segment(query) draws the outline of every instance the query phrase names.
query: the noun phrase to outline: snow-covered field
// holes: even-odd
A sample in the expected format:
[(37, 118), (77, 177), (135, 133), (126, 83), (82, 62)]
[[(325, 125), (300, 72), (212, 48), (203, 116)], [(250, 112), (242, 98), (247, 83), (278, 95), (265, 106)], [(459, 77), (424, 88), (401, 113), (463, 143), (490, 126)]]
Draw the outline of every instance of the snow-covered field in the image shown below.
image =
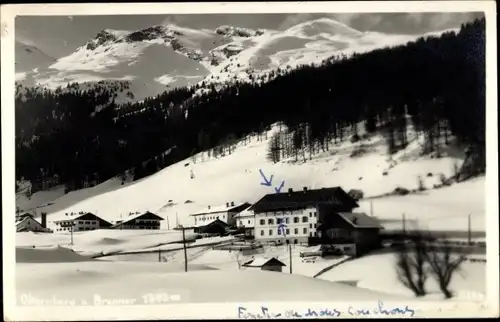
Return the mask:
[[(27, 248), (40, 248), (58, 246), (68, 247), (79, 253), (87, 255), (117, 253), (125, 252), (129, 253), (134, 252), (153, 252), (159, 250), (179, 249), (182, 245), (182, 232), (178, 231), (158, 230), (159, 231), (109, 230), (96, 230), (92, 231), (73, 232), (73, 245), (70, 245), (71, 241), (71, 237), (70, 233), (56, 233), (50, 234), (44, 233), (22, 232), (16, 234), (16, 246)], [(207, 244), (211, 244), (230, 241), (233, 237), (214, 237), (199, 239), (193, 242), (188, 243), (188, 247), (196, 247)], [(194, 239), (195, 235), (192, 231), (186, 230), (185, 235), (186, 240)]]
[[(373, 254), (351, 261), (349, 261), (331, 269), (316, 278), (328, 281), (342, 282), (363, 289), (384, 292), (402, 296), (412, 296), (411, 291), (403, 286), (398, 280), (396, 270), (396, 256), (392, 253), (386, 254)], [(454, 300), (473, 300), (469, 294), (475, 294), (475, 301), (482, 301), (486, 295), (486, 263), (482, 262), (465, 262), (459, 271), (453, 277), (451, 283), (451, 289), (455, 294)], [(443, 297), (435, 280), (430, 277), (425, 283), (428, 294), (427, 298), (438, 299)]]

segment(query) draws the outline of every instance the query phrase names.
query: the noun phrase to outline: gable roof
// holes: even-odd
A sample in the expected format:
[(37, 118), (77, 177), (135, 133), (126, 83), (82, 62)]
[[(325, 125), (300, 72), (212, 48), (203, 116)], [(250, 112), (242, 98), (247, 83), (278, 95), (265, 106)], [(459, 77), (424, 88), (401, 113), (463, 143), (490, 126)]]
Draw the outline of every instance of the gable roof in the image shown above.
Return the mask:
[(111, 227), (113, 227), (114, 228), (127, 223), (136, 219), (138, 219), (144, 216), (148, 215), (154, 219), (159, 220), (163, 220), (165, 219), (149, 211), (145, 211), (147, 212), (131, 215), (127, 217), (127, 218)]
[(353, 227), (356, 228), (383, 228), (383, 227), (377, 219), (369, 216), (364, 213), (353, 213), (339, 212), (338, 214), (347, 222)]
[(225, 222), (219, 219), (215, 219), (207, 223), (198, 223), (193, 226), (194, 227), (198, 228), (202, 227), (206, 227), (211, 226), (216, 224), (221, 225), (225, 227), (226, 227), (230, 226)]
[(354, 208), (358, 207), (357, 202), (351, 197), (340, 187), (334, 187), (330, 188), (324, 188), (311, 190), (280, 193), (267, 194), (256, 203), (248, 209), (257, 213), (269, 211), (287, 210), (292, 209), (297, 209), (314, 206), (321, 204), (343, 206), (348, 206)]
[(210, 214), (214, 213), (229, 212), (238, 212), (244, 209), (249, 207), (251, 205), (247, 202), (242, 202), (244, 203), (237, 203), (233, 206), (229, 205), (230, 206), (224, 205), (215, 207), (205, 208), (205, 210), (204, 211), (200, 211), (192, 214), (189, 216), (196, 216)]
[(249, 267), (260, 267), (265, 266), (263, 265), (273, 264), (281, 266), (286, 266), (285, 264), (274, 257), (270, 258), (265, 258), (259, 257), (254, 259), (253, 259), (243, 264), (242, 266)]
[(248, 208), (237, 214), (232, 218), (238, 218), (253, 217), (255, 215), (253, 211), (249, 210), (250, 207), (248, 207)]
[(94, 214), (90, 212), (86, 212), (84, 213), (80, 213), (75, 216), (67, 216), (70, 218), (64, 219), (54, 220), (54, 223), (71, 221), (78, 220), (98, 220), (101, 224), (101, 226), (103, 222), (106, 225), (110, 226), (113, 225), (109, 222)]

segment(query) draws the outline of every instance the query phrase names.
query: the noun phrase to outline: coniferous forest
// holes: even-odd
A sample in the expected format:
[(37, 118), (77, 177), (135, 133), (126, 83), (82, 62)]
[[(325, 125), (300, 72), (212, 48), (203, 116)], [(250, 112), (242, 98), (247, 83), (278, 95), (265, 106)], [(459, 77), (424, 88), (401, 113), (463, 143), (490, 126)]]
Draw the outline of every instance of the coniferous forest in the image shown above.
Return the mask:
[(459, 140), (473, 148), (480, 161), (479, 171), (484, 171), (485, 145), (485, 19), (480, 19), (462, 26), (457, 34), (451, 32), (399, 46), (346, 57), (332, 57), (319, 66), (303, 66), (293, 70), (283, 70), (272, 80), (264, 84), (254, 83), (239, 83), (194, 97), (195, 88), (180, 88), (163, 93), (140, 102), (121, 105), (115, 103), (116, 89), (100, 86), (84, 90), (73, 84), (68, 84), (69, 91), (16, 87), (16, 178), (36, 181), (56, 175), (72, 189), (80, 188), (89, 180), (98, 183), (131, 170), (136, 180), (201, 151), (210, 151), (211, 156), (232, 153), (233, 144), (252, 135), (259, 136), (274, 123), (279, 122), (287, 127), (286, 133), (270, 139), (269, 158), (275, 162), (284, 156), (305, 159), (320, 150), (328, 150), (329, 142), (356, 138), (359, 122), (364, 121), (366, 132), (383, 131), (387, 138), (388, 152), (395, 152), (407, 144), (407, 114), (418, 131), (424, 134), (427, 140), (426, 148), (432, 152), (435, 140), (452, 134)]

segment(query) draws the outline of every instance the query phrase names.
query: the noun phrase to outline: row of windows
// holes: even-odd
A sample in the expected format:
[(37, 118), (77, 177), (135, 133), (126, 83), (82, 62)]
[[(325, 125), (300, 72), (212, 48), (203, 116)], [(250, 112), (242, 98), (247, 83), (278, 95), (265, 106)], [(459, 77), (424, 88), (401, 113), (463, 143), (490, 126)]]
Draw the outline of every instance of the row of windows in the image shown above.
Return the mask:
[(136, 218), (135, 223), (158, 223), (159, 225), (159, 221), (154, 219), (137, 219)]
[[(97, 225), (97, 221), (84, 221), (80, 220), (78, 221), (74, 221), (75, 224), (90, 224)], [(63, 222), (59, 223), (56, 223), (56, 225), (66, 226), (71, 225), (71, 222)]]
[[(299, 228), (295, 228), (293, 231), (295, 235), (299, 234)], [(272, 236), (274, 231), (273, 229), (269, 229), (268, 232), (269, 232), (269, 236)], [(303, 228), (303, 234), (307, 234), (308, 233), (308, 229), (307, 228)], [(288, 235), (290, 234), (290, 229), (286, 229), (285, 234)], [(265, 235), (265, 231), (263, 230), (261, 230), (261, 236), (263, 236)], [(277, 230), (277, 234), (280, 235), (282, 234), (282, 232), (281, 230)]]
[[(88, 227), (80, 227), (82, 228), (78, 228), (78, 230), (92, 230), (96, 228)], [(60, 228), (58, 229), (56, 230), (58, 231), (71, 231), (71, 228)], [(76, 228), (75, 231), (77, 230)]]
[[(317, 232), (309, 232), (309, 236), (312, 237), (317, 237)], [(295, 228), (293, 232), (294, 232), (295, 236), (299, 234), (299, 229), (297, 228)], [(272, 229), (268, 230), (268, 236), (273, 236), (273, 230)], [(303, 234), (308, 234), (308, 230), (307, 228), (303, 228)], [(291, 235), (290, 234), (290, 230), (288, 229), (286, 229), (285, 234), (287, 236)], [(261, 236), (265, 236), (265, 230), (261, 230), (260, 233)], [(281, 230), (277, 230), (277, 235), (282, 235), (282, 234)]]
[[(198, 219), (195, 216), (195, 224), (197, 220), (204, 221), (209, 220), (213, 220), (220, 219), (219, 217), (221, 216), (208, 216), (206, 217), (204, 216)], [(222, 215), (222, 218), (225, 219), (225, 215)]]

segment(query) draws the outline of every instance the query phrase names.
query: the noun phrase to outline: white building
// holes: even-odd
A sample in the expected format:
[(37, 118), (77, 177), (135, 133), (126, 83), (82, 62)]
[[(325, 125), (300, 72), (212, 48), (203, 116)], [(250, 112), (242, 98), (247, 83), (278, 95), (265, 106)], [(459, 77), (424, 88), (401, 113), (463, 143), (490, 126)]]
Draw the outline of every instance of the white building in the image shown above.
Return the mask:
[(103, 228), (109, 228), (113, 225), (105, 220), (89, 212), (81, 212), (77, 214), (75, 213), (68, 213), (65, 215), (69, 218), (54, 221), (56, 231), (62, 231), (60, 232), (69, 231), (82, 231), (93, 230)]
[[(309, 207), (304, 209), (300, 209), (273, 211), (264, 212), (255, 214), (255, 239), (265, 242), (273, 241), (285, 243), (307, 243), (309, 237), (317, 237), (318, 233), (316, 229), (318, 221), (318, 210), (314, 207)], [(286, 227), (283, 232), (277, 228), (280, 224), (284, 224)]]
[(223, 206), (213, 207), (209, 206), (203, 211), (196, 213), (190, 215), (194, 217), (194, 223), (196, 227), (201, 225), (208, 224), (218, 219), (230, 226), (236, 226), (237, 224), (235, 216), (240, 212), (250, 206), (248, 202), (236, 204), (233, 202), (228, 202)]
[(244, 229), (246, 235), (253, 236), (255, 235), (255, 215), (253, 211), (249, 210), (249, 207), (241, 212), (234, 216), (234, 218), (236, 221), (236, 225), (238, 229)]
[(359, 205), (339, 187), (308, 190), (305, 186), (303, 191), (294, 191), (290, 189), (286, 192), (266, 195), (248, 209), (255, 213), (254, 221), (255, 235), (255, 239), (262, 242), (275, 242), (299, 244), (309, 243), (310, 238), (321, 237), (320, 225), (323, 221), (323, 230), (327, 226), (331, 224), (334, 212), (338, 211), (349, 212)]

